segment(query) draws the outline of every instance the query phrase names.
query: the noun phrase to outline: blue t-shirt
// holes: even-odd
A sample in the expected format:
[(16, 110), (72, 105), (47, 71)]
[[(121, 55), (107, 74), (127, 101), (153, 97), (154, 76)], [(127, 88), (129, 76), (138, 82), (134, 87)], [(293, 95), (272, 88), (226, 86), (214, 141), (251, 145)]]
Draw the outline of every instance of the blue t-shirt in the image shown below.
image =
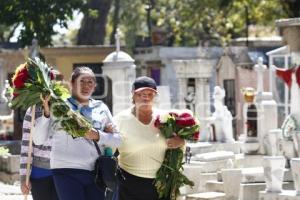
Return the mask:
[(38, 167), (32, 166), (31, 177), (31, 178), (36, 179), (45, 177), (52, 176), (52, 173), (50, 169), (46, 169)]

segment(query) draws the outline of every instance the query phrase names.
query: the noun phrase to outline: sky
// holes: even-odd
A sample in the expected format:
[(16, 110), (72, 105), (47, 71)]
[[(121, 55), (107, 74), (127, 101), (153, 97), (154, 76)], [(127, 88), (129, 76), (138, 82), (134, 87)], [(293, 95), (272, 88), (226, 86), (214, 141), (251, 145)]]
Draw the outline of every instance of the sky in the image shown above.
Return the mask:
[[(69, 31), (67, 30), (78, 29), (80, 27), (80, 23), (82, 18), (83, 18), (83, 14), (82, 13), (78, 11), (74, 11), (73, 16), (73, 20), (69, 20), (67, 23), (68, 25), (68, 29), (60, 27), (58, 24), (52, 28), (60, 34), (65, 34)], [(19, 35), (22, 28), (22, 25), (21, 25), (19, 26), (18, 26), (15, 32), (13, 37), (10, 40), (10, 42), (17, 42), (17, 39)]]

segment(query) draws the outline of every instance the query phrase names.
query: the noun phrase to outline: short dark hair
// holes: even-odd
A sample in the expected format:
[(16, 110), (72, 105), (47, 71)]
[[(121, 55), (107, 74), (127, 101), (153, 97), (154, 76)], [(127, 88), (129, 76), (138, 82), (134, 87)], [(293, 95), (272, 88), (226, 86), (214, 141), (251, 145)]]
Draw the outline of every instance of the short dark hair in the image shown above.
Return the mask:
[(73, 70), (71, 77), (71, 82), (74, 82), (79, 76), (83, 74), (87, 74), (91, 75), (94, 79), (96, 82), (96, 78), (94, 73), (90, 68), (85, 66), (80, 66), (82, 67), (78, 67)]

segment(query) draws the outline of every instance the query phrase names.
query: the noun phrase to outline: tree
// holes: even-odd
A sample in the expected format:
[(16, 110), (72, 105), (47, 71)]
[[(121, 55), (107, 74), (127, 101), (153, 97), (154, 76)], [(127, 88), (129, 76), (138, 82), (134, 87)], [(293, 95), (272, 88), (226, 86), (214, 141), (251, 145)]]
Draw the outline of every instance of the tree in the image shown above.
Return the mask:
[[(250, 25), (258, 25), (275, 27), (274, 21), (277, 19), (287, 17), (287, 13), (283, 9), (282, 0), (203, 0), (199, 1), (191, 0), (155, 0), (155, 5), (151, 13), (151, 19), (152, 27), (157, 27), (164, 30), (168, 33), (168, 43), (181, 46), (194, 46), (205, 43), (208, 41), (216, 45), (225, 45), (229, 43), (231, 39), (246, 36), (246, 19), (245, 8), (248, 7), (248, 17)], [(145, 8), (150, 1), (148, 0), (137, 1), (133, 0), (121, 1), (120, 12), (120, 20), (119, 25), (126, 36), (126, 45), (133, 47), (137, 36), (142, 36), (147, 37), (148, 33), (147, 22), (147, 12)]]
[(19, 24), (17, 22), (15, 25), (10, 27), (11, 26), (5, 26), (7, 25), (0, 24), (0, 41), (1, 43), (5, 43), (9, 42), (10, 38), (12, 38), (13, 35), (15, 31)]
[(51, 45), (51, 36), (57, 33), (53, 30), (53, 26), (58, 23), (61, 27), (67, 27), (66, 21), (71, 18), (74, 10), (81, 8), (84, 1), (80, 0), (63, 0), (65, 1), (57, 0), (21, 0), (11, 0), (7, 1), (0, 1), (0, 21), (2, 26), (11, 27), (12, 31), (18, 24), (22, 25), (21, 34), (20, 32), (19, 40), (22, 46), (31, 45), (32, 38), (37, 38), (40, 46), (44, 46)]
[(300, 1), (298, 0), (281, 0), (283, 7), (284, 11), (288, 14), (288, 17), (292, 18), (296, 17), (300, 17)]
[(81, 27), (78, 34), (77, 40), (77, 44), (80, 45), (93, 45), (104, 44), (104, 42), (106, 34), (106, 28), (107, 20), (109, 12), (112, 2), (112, 0), (89, 0), (87, 4), (86, 10), (84, 13), (84, 17), (82, 21)]
[(157, 26), (164, 26), (173, 31), (173, 32), (176, 37), (175, 43), (181, 45), (198, 45), (207, 41), (215, 41), (215, 44), (219, 44), (226, 45), (231, 39), (243, 36), (245, 36), (245, 28), (246, 24), (245, 7), (248, 7), (249, 14), (248, 17), (250, 24), (257, 25), (274, 25), (274, 20), (285, 16), (285, 14), (282, 10), (282, 6), (278, 0), (213, 0), (215, 1), (207, 0), (198, 1), (185, 0), (181, 1), (174, 1), (168, 5), (163, 1), (159, 1), (160, 5), (157, 6), (158, 9), (162, 7), (166, 8), (159, 11), (156, 17), (157, 19)]

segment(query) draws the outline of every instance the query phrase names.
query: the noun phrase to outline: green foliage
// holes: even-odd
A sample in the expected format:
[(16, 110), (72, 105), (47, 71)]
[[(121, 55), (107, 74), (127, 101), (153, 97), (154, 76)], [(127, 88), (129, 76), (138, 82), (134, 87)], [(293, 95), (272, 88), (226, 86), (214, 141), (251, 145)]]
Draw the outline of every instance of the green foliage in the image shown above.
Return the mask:
[(182, 167), (184, 163), (182, 163), (183, 157), (183, 151), (179, 148), (177, 149), (168, 149), (165, 154), (165, 158), (162, 164), (162, 166), (157, 172), (155, 182), (155, 186), (157, 190), (159, 197), (160, 198), (164, 198), (172, 200), (176, 200), (176, 198), (180, 193), (179, 188), (185, 185), (189, 185), (190, 187), (194, 187), (194, 183), (190, 180), (182, 173), (183, 167)]
[(6, 156), (10, 155), (9, 151), (10, 150), (5, 147), (2, 147), (1, 145), (0, 150), (0, 156)]
[(13, 36), (14, 32), (18, 25), (18, 24), (17, 22), (14, 26), (10, 26), (2, 24), (0, 24), (0, 42), (9, 42), (10, 38)]
[(2, 25), (9, 26), (13, 26), (17, 24), (21, 24), (23, 25), (19, 39), (24, 47), (26, 45), (31, 45), (32, 40), (35, 36), (38, 40), (40, 46), (44, 46), (51, 45), (51, 36), (57, 33), (53, 30), (53, 26), (58, 23), (62, 27), (67, 27), (66, 21), (72, 17), (73, 11), (75, 9), (79, 9), (85, 1), (81, 0), (50, 0), (52, 1), (46, 0), (4, 0), (0, 2), (0, 21)]
[[(275, 29), (275, 20), (281, 18), (287, 17), (287, 13), (283, 9), (284, 3), (280, 0), (203, 0), (199, 1), (191, 0), (184, 0), (180, 1), (172, 0), (156, 0), (153, 8), (151, 12), (152, 27), (158, 27), (166, 31), (169, 38), (174, 40), (173, 46), (196, 46), (200, 43), (205, 43), (205, 41), (209, 41), (216, 45), (226, 45), (231, 39), (245, 36), (246, 24), (246, 7), (248, 7), (248, 18), (251, 25), (256, 25), (271, 26)], [(126, 1), (121, 1), (120, 22), (121, 27), (126, 36), (126, 44), (133, 47), (135, 39), (137, 35), (148, 36), (147, 19), (147, 14), (145, 8), (148, 1), (140, 1), (128, 0)]]
[[(246, 32), (246, 21), (245, 8), (248, 7), (248, 16), (249, 24), (254, 25), (275, 27), (274, 20), (299, 15), (300, 2), (296, 1), (280, 0), (172, 0), (127, 0), (125, 1), (120, 1), (119, 18), (119, 26), (124, 34), (126, 46), (130, 48), (134, 47), (137, 36), (149, 37), (149, 32), (147, 22), (147, 10), (149, 2), (153, 3), (151, 11), (151, 18), (152, 30), (158, 28), (165, 31), (170, 45), (177, 46), (196, 46), (203, 44), (207, 41), (215, 45), (226, 45), (231, 39), (245, 36)], [(2, 0), (0, 3), (0, 41), (7, 41), (19, 23), (23, 26), (19, 38), (23, 46), (31, 44), (32, 39), (35, 35), (41, 46), (51, 45), (51, 36), (56, 34), (52, 27), (57, 23), (63, 27), (67, 26), (66, 21), (71, 18), (74, 10), (78, 9), (83, 11), (91, 17), (96, 19), (101, 13), (95, 9), (89, 9), (88, 4), (90, 0), (15, 0)], [(107, 31), (112, 31), (114, 4), (112, 4), (109, 20), (106, 26)], [(100, 23), (107, 23), (105, 20)]]
[[(45, 63), (36, 57), (35, 59), (29, 59), (25, 65), (29, 75), (25, 80), (21, 80), (25, 83), (24, 86), (18, 88), (14, 87), (14, 94), (18, 95), (15, 96), (11, 103), (11, 108), (20, 108), (25, 110), (29, 107), (37, 104), (41, 104), (41, 96), (44, 98), (50, 95), (50, 110), (56, 121), (56, 123), (60, 124), (59, 128), (64, 130), (74, 137), (83, 137), (85, 133), (92, 129), (92, 126), (89, 121), (77, 112), (71, 110), (67, 103), (65, 102), (66, 98), (70, 97), (68, 90), (59, 83), (51, 80), (50, 70), (51, 68)], [(16, 76), (15, 81), (21, 79), (22, 76)]]
[(89, 17), (93, 18), (97, 18), (99, 16), (99, 12), (97, 10), (93, 9), (88, 9), (88, 13)]

